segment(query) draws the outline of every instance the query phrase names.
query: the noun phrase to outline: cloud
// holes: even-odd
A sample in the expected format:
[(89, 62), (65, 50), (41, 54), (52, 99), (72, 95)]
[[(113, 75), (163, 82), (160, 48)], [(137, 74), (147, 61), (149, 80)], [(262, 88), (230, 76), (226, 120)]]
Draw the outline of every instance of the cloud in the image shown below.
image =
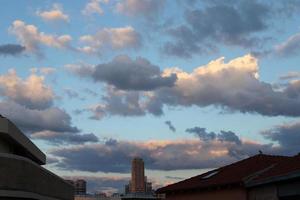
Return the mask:
[(261, 133), (265, 138), (274, 142), (277, 143), (284, 152), (289, 155), (294, 155), (299, 153), (299, 149), (300, 131), (300, 122), (298, 121), (299, 122), (288, 123), (277, 126), (268, 130), (262, 131)]
[(130, 17), (136, 16), (143, 17), (149, 20), (156, 18), (158, 15), (163, 9), (165, 4), (165, 0), (124, 0), (116, 4), (116, 11), (127, 16), (132, 16)]
[(288, 38), (287, 40), (280, 44), (276, 46), (275, 47), (275, 53), (278, 55), (282, 56), (287, 57), (295, 55), (299, 55), (300, 51), (300, 33), (298, 33)]
[[(113, 145), (108, 145), (104, 143), (94, 144), (78, 145), (65, 148), (58, 148), (54, 149), (49, 153), (52, 155), (60, 158), (60, 162), (55, 165), (62, 170), (76, 170), (94, 172), (110, 172), (129, 173), (131, 164), (130, 160), (137, 155), (143, 158), (147, 169), (173, 170), (178, 169), (194, 169), (215, 167), (225, 162), (229, 162), (235, 160), (227, 155), (227, 151), (225, 146), (229, 143), (210, 143), (208, 146), (199, 140), (176, 140), (174, 141), (153, 141), (139, 142), (119, 141)], [(185, 163), (181, 161), (185, 159)], [(89, 165), (84, 164), (89, 162)], [(100, 163), (107, 163), (104, 165)]]
[(102, 143), (94, 144), (78, 145), (67, 147), (61, 147), (53, 149), (50, 153), (53, 156), (57, 157), (59, 161), (54, 165), (62, 170), (76, 170), (84, 172), (109, 172), (126, 173), (130, 172), (131, 165), (130, 161), (133, 157), (138, 156), (144, 158), (146, 169), (161, 170), (199, 169), (216, 168), (248, 157), (257, 154), (260, 150), (267, 154), (277, 154), (286, 155), (287, 152), (282, 148), (277, 147), (271, 144), (263, 144), (251, 141), (238, 139), (241, 143), (238, 144), (230, 139), (221, 141), (221, 135), (219, 140), (211, 140), (205, 141), (201, 139), (177, 140), (157, 140), (133, 142), (124, 140), (118, 141), (111, 144)]
[[(56, 107), (52, 107), (41, 110), (37, 109), (30, 109), (26, 107), (13, 102), (14, 101), (2, 101), (0, 104), (0, 113), (15, 123), (19, 127), (24, 131), (33, 133), (32, 132), (49, 130), (57, 132), (79, 132), (78, 128), (71, 125), (71, 118), (65, 111), (61, 109)], [(22, 115), (19, 114), (22, 113)]]
[(80, 41), (86, 46), (80, 47), (79, 46), (78, 50), (84, 53), (91, 54), (102, 54), (102, 52), (106, 49), (118, 50), (131, 49), (137, 49), (141, 47), (142, 46), (142, 42), (141, 35), (137, 32), (136, 32), (134, 28), (130, 26), (125, 26), (127, 27), (113, 28), (104, 28), (98, 31), (96, 34), (92, 35), (84, 35), (80, 37)]
[(271, 116), (276, 116), (280, 115), (287, 116), (293, 116), (295, 117), (300, 115), (300, 110), (296, 109), (300, 103), (299, 99), (294, 96), (288, 95), (289, 89), (294, 85), (290, 84), (281, 91), (275, 91), (270, 84), (259, 80), (259, 67), (256, 58), (250, 55), (237, 58), (225, 63), (223, 58), (212, 61), (208, 64), (197, 68), (192, 72), (188, 73), (178, 68), (171, 68), (163, 70), (165, 74), (175, 73), (178, 77), (174, 87), (170, 88), (163, 88), (154, 92), (152, 97), (152, 101), (158, 101), (155, 105), (184, 106), (190, 106), (195, 105), (201, 107), (212, 105), (218, 106), (226, 110), (254, 113), (258, 113), (262, 115)]
[(171, 74), (167, 76), (162, 76), (162, 73), (159, 67), (152, 64), (147, 60), (143, 58), (139, 57), (134, 60), (127, 56), (116, 56), (111, 62), (100, 64), (92, 68), (88, 66), (84, 65), (81, 67), (77, 66), (69, 67), (70, 71), (80, 76), (89, 76), (95, 81), (104, 82), (110, 85), (112, 85), (119, 89), (128, 90), (153, 90), (160, 87), (172, 87), (177, 79), (175, 74)]
[(100, 4), (102, 3), (106, 3), (106, 4), (110, 1), (108, 0), (90, 0), (86, 5), (84, 9), (82, 10), (82, 14), (85, 15), (89, 16), (90, 15), (96, 14), (103, 15), (104, 13), (103, 9), (102, 9)]
[(25, 51), (25, 47), (21, 45), (15, 44), (2, 44), (4, 45), (0, 45), (0, 57), (1, 55), (4, 56), (15, 56), (19, 55)]
[(83, 134), (79, 134), (75, 132), (59, 132), (49, 131), (48, 130), (44, 131), (36, 132), (30, 135), (32, 139), (44, 140), (52, 144), (83, 144), (87, 142), (97, 142), (99, 141), (98, 137), (93, 134), (94, 133)]
[(103, 102), (95, 105), (93, 105), (86, 109), (86, 111), (88, 111), (92, 112), (92, 116), (90, 118), (92, 119), (99, 120), (108, 115), (130, 116), (140, 116), (145, 115), (145, 111), (143, 110), (147, 109), (147, 104), (144, 104), (140, 102), (140, 98), (141, 98), (140, 94), (137, 92), (130, 92), (120, 91), (115, 89), (111, 87), (109, 87), (105, 90), (107, 90), (107, 94), (106, 95), (102, 97)]
[(296, 79), (300, 79), (300, 72), (292, 71), (290, 72), (287, 73), (287, 74), (280, 76), (280, 79), (283, 80)]
[(24, 22), (20, 20), (15, 20), (9, 29), (10, 33), (14, 34), (17, 38), (20, 43), (25, 47), (27, 52), (33, 53), (38, 55), (41, 56), (42, 54), (40, 47), (42, 45), (50, 47), (52, 47), (60, 49), (70, 49), (71, 47), (70, 43), (72, 39), (73, 38), (69, 35), (63, 35), (59, 36), (47, 34), (43, 32), (40, 32), (36, 26), (32, 25), (28, 25)]
[(11, 70), (6, 74), (0, 75), (0, 91), (1, 95), (21, 105), (34, 109), (42, 109), (50, 107), (53, 103), (55, 96), (51, 88), (44, 83), (44, 76), (39, 76), (33, 73), (25, 80), (24, 80), (18, 76), (15, 70)]
[(77, 92), (74, 90), (70, 88), (65, 88), (64, 91), (64, 93), (71, 99), (80, 97), (79, 96), (78, 92)]
[(165, 123), (172, 132), (176, 132), (176, 129), (173, 125), (171, 121), (165, 121)]
[(242, 143), (242, 141), (240, 139), (234, 132), (230, 131), (220, 131), (220, 133), (211, 132), (207, 132), (205, 128), (195, 127), (194, 128), (190, 128), (186, 129), (186, 132), (195, 134), (196, 135), (202, 140), (204, 141), (208, 141), (217, 140), (223, 142), (233, 142), (237, 144), (237, 145), (241, 145)]
[[(149, 113), (158, 116), (163, 114), (163, 107), (166, 106), (188, 107), (193, 106), (203, 107), (210, 106), (215, 106), (228, 112), (255, 113), (267, 116), (286, 116), (295, 117), (300, 116), (300, 102), (298, 97), (300, 93), (300, 84), (296, 81), (289, 83), (280, 90), (275, 90), (271, 84), (259, 80), (259, 69), (258, 60), (251, 55), (246, 55), (225, 62), (225, 58), (221, 58), (211, 61), (205, 65), (197, 67), (191, 72), (186, 72), (179, 68), (167, 68), (162, 71), (161, 77), (172, 77), (174, 73), (177, 78), (174, 86), (164, 87), (152, 87), (152, 90), (146, 91), (133, 91), (128, 89), (151, 89), (151, 87), (142, 84), (150, 83), (151, 79), (135, 86), (131, 83), (139, 83), (131, 81), (130, 75), (121, 78), (111, 79), (120, 82), (111, 82), (115, 85), (120, 84), (121, 89), (127, 89), (123, 90), (108, 86), (105, 94), (97, 105), (92, 105), (90, 111), (92, 111), (96, 119), (100, 119), (106, 115), (137, 116), (142, 116)], [(101, 76), (106, 75), (104, 72)], [(135, 81), (140, 79), (138, 77)], [(128, 83), (132, 85), (125, 85)], [(147, 78), (142, 79), (147, 80)]]
[(48, 21), (62, 21), (69, 22), (70, 20), (68, 15), (63, 12), (63, 9), (61, 5), (57, 4), (53, 4), (53, 8), (51, 10), (47, 11), (38, 11), (36, 12), (37, 16), (41, 17), (43, 20)]
[(170, 176), (165, 176), (165, 178), (170, 179), (177, 180), (181, 180), (186, 179), (182, 177)]
[(87, 181), (87, 189), (89, 193), (96, 193), (103, 192), (107, 194), (109, 196), (113, 194), (114, 193), (123, 193), (124, 191), (124, 187), (127, 183), (128, 185), (129, 178), (125, 177), (113, 176), (64, 176), (63, 179), (74, 180), (83, 179)]
[(172, 28), (167, 31), (173, 40), (166, 42), (163, 47), (163, 50), (166, 54), (181, 57), (191, 57), (196, 54), (202, 54), (214, 52), (218, 49), (218, 45), (221, 44), (237, 46), (248, 48), (257, 47), (263, 40), (260, 38), (253, 35), (267, 29), (267, 18), (270, 11), (269, 6), (256, 1), (240, 1), (237, 3), (226, 3), (218, 1), (218, 3), (212, 3), (200, 9), (187, 9), (185, 13), (185, 24)]

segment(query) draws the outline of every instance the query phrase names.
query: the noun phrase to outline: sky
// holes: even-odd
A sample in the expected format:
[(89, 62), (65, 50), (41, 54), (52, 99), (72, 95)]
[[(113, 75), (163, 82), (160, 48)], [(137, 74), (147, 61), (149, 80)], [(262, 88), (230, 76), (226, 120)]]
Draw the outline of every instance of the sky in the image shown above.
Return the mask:
[(130, 176), (130, 160), (137, 155), (144, 159), (148, 178), (157, 188), (254, 155), (261, 151), (266, 154), (287, 155), (291, 156), (300, 153), (300, 0), (294, 0), (219, 0), (78, 0), (74, 1), (62, 0), (2, 0), (3, 5), (0, 14), (0, 113), (15, 123), (47, 156), (46, 168), (63, 177), (71, 179), (86, 178), (89, 191), (122, 192)]

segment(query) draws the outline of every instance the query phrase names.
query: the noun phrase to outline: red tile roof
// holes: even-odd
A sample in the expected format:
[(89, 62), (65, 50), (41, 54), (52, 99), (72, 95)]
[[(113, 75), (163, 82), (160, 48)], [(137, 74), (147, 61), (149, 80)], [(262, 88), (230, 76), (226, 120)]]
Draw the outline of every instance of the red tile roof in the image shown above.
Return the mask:
[(275, 181), (277, 178), (281, 178), (281, 177), (290, 175), (296, 173), (300, 173), (300, 155), (296, 155), (298, 156), (290, 157), (289, 157), (283, 161), (280, 162), (275, 165), (271, 168), (265, 172), (259, 175), (252, 180), (251, 179), (250, 185), (260, 184), (261, 183), (265, 183), (271, 180)]
[(253, 176), (257, 173), (267, 169), (275, 164), (285, 160), (287, 160), (291, 157), (279, 156), (275, 156), (260, 154), (254, 156), (220, 168), (208, 172), (167, 186), (157, 190), (158, 193), (166, 193), (170, 192), (191, 190), (198, 189), (205, 189), (215, 187), (240, 184), (238, 185), (244, 185), (245, 181), (246, 180)]

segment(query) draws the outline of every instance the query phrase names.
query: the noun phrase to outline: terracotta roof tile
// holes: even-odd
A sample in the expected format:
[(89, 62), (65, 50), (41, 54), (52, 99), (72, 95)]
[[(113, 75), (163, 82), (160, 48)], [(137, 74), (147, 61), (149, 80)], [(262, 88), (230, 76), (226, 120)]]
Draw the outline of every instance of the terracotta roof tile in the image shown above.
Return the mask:
[(164, 187), (157, 190), (158, 193), (164, 193), (176, 191), (180, 190), (205, 189), (207, 188), (223, 186), (237, 184), (244, 184), (244, 181), (252, 176), (256, 173), (282, 161), (289, 159), (291, 157), (279, 156), (275, 156), (269, 155), (259, 154), (248, 158), (234, 163), (205, 173)]

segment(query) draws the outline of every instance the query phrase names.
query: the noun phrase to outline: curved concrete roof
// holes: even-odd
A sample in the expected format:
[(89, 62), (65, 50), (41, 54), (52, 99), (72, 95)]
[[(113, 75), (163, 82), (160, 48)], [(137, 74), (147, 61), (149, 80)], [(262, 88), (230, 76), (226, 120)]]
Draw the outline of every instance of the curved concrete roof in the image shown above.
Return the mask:
[(3, 138), (9, 141), (10, 145), (17, 149), (21, 150), (15, 153), (19, 155), (26, 157), (41, 165), (42, 165), (46, 163), (46, 157), (44, 153), (33, 143), (32, 143), (30, 139), (23, 134), (11, 121), (4, 117), (0, 116), (0, 139)]

